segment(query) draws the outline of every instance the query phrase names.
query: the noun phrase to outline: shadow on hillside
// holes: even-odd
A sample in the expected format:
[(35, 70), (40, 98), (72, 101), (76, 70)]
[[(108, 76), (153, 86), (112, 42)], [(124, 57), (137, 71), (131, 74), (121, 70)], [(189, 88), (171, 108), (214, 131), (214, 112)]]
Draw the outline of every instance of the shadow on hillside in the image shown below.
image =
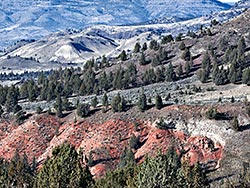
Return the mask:
[(89, 114), (89, 116), (91, 116), (100, 111), (101, 109), (100, 108), (96, 108), (96, 109), (91, 110)]
[(95, 160), (92, 162), (91, 166), (94, 166), (100, 163), (108, 162), (112, 161), (111, 162), (115, 160), (116, 160), (120, 159), (116, 157), (113, 157), (109, 158), (103, 158)]
[(217, 177), (218, 178), (211, 179), (210, 178), (209, 183), (214, 182), (215, 182), (226, 179), (234, 175), (235, 174), (229, 174), (229, 175)]
[(240, 132), (245, 131), (250, 129), (250, 124), (246, 124), (248, 125), (243, 125), (239, 127), (239, 131), (242, 131)]
[(233, 119), (233, 117), (228, 115), (227, 113), (217, 113), (215, 119), (218, 120), (224, 120), (228, 121)]

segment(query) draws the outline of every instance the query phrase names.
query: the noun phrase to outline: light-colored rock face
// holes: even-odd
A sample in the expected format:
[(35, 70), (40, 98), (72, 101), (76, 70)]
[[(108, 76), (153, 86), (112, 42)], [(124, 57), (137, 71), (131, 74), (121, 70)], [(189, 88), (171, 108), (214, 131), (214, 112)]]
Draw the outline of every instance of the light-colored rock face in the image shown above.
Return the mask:
[(177, 0), (171, 1), (163, 0), (159, 1), (153, 0), (95, 0), (91, 1), (85, 0), (78, 1), (74, 0), (60, 0), (62, 1), (48, 0), (31, 1), (27, 0), (2, 0), (0, 3), (0, 33), (1, 39), (0, 44), (7, 43), (6, 39), (13, 41), (20, 39), (38, 38), (52, 32), (63, 30), (67, 28), (74, 28), (79, 29), (86, 26), (98, 24), (119, 25), (124, 25), (144, 22), (161, 17), (173, 17), (179, 20), (188, 19), (209, 14), (212, 12), (228, 9), (230, 7), (226, 4), (223, 4), (216, 0), (208, 0), (204, 1), (200, 0), (193, 0), (185, 1)]

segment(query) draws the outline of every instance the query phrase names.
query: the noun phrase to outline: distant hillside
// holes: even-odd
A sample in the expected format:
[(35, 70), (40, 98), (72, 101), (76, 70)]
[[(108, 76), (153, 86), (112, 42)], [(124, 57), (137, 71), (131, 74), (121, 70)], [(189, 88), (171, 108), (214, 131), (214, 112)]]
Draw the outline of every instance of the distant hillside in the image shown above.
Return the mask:
[(5, 45), (14, 41), (22, 39), (39, 38), (53, 32), (70, 28), (80, 29), (86, 26), (99, 24), (116, 25), (124, 25), (147, 22), (147, 21), (163, 17), (168, 17), (171, 19), (180, 21), (193, 18), (228, 9), (231, 7), (227, 4), (224, 4), (216, 0), (190, 0), (186, 1), (178, 0), (173, 0), (169, 1), (163, 0), (159, 1), (151, 0), (136, 0), (132, 1), (124, 0), (115, 1), (105, 0), (106, 1), (97, 0), (89, 1), (85, 0), (81, 1), (71, 0), (46, 0), (32, 1), (32, 2), (25, 0), (2, 0), (0, 3), (0, 45)]

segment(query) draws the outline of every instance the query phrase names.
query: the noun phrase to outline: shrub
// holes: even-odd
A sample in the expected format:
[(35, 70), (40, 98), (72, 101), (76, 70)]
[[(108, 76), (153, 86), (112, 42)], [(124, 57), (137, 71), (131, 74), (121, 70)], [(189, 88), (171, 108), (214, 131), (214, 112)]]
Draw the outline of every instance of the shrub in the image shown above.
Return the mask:
[(87, 117), (89, 115), (90, 111), (90, 105), (88, 104), (79, 104), (77, 108), (77, 115), (81, 117)]
[(216, 119), (218, 117), (218, 113), (216, 108), (211, 108), (207, 111), (206, 112), (206, 118), (211, 119)]

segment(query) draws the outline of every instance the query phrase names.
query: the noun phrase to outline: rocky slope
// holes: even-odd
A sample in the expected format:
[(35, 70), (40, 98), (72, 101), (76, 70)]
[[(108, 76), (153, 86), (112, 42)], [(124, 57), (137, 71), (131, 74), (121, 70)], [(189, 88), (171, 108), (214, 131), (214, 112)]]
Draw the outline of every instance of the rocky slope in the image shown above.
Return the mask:
[[(0, 155), (5, 158), (10, 159), (16, 150), (22, 153), (27, 153), (30, 159), (35, 156), (40, 165), (51, 153), (52, 149), (56, 146), (65, 142), (69, 142), (75, 145), (78, 150), (82, 148), (83, 153), (88, 157), (92, 154), (93, 164), (90, 170), (95, 177), (100, 177), (108, 170), (112, 169), (118, 164), (120, 155), (126, 147), (129, 147), (131, 135), (140, 136), (140, 141), (139, 148), (134, 151), (137, 162), (141, 162), (146, 154), (153, 156), (160, 150), (165, 151), (173, 143), (177, 150), (184, 153), (182, 159), (187, 159), (192, 163), (199, 161), (204, 164), (206, 164), (212, 169), (219, 169), (210, 175), (211, 180), (232, 174), (237, 174), (241, 171), (243, 162), (249, 162), (249, 137), (250, 132), (249, 127), (250, 119), (245, 114), (244, 109), (240, 108), (241, 103), (235, 104), (227, 104), (216, 106), (219, 112), (233, 115), (240, 114), (239, 119), (241, 131), (236, 133), (231, 127), (230, 120), (206, 120), (204, 113), (210, 107), (200, 106), (175, 105), (166, 107), (159, 111), (153, 108), (143, 113), (139, 112), (137, 108), (135, 107), (125, 112), (114, 114), (110, 111), (103, 113), (97, 110), (92, 116), (85, 119), (78, 119), (77, 123), (72, 122), (75, 116), (74, 111), (61, 120), (53, 116), (44, 115), (34, 115), (25, 121), (22, 125), (18, 126), (10, 122), (2, 120), (0, 126)], [(171, 123), (176, 128), (172, 129), (162, 130), (158, 128), (156, 122), (159, 117), (163, 117), (167, 124)]]

